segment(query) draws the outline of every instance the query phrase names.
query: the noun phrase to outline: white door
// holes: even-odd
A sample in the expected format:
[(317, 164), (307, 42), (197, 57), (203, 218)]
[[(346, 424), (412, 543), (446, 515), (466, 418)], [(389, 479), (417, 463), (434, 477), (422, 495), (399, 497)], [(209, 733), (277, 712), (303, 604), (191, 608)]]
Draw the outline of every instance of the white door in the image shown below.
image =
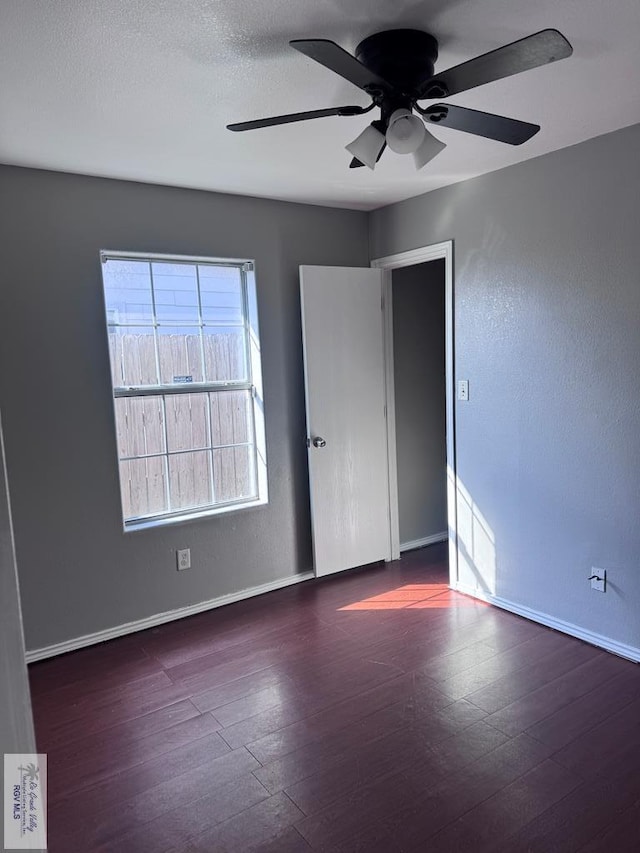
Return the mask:
[(315, 575), (321, 576), (377, 561), (391, 558), (385, 398), (382, 292), (382, 274), (381, 270), (337, 267), (301, 266), (300, 271), (308, 446)]

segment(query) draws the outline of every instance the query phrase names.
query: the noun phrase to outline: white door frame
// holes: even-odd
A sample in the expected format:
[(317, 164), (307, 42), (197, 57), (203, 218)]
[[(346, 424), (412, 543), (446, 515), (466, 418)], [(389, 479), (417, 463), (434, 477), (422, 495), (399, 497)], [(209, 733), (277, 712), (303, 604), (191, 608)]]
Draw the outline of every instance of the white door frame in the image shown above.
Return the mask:
[(450, 586), (455, 586), (458, 578), (457, 563), (458, 546), (457, 539), (457, 516), (456, 503), (457, 487), (455, 449), (455, 404), (454, 361), (453, 286), (453, 241), (448, 241), (372, 260), (370, 266), (383, 270), (383, 294), (387, 443), (389, 482), (389, 516), (392, 559), (400, 559), (400, 545), (397, 474), (395, 402), (393, 344), (392, 286), (392, 270), (440, 259), (445, 260), (445, 344), (447, 500)]

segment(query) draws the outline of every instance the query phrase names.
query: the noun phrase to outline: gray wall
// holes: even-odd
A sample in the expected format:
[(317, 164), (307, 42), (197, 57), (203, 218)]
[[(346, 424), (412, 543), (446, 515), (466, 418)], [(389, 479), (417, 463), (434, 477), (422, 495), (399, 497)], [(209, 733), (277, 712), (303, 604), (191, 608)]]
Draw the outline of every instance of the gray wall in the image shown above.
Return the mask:
[[(311, 559), (298, 284), (298, 264), (368, 265), (368, 230), (366, 213), (6, 167), (0, 169), (0, 231), (3, 241), (0, 294), (0, 383), (27, 649), (37, 648), (311, 569)], [(165, 528), (123, 533), (122, 528), (99, 254), (104, 249), (255, 258), (262, 345), (270, 505)], [(192, 570), (176, 572), (175, 549), (191, 547)]]
[(0, 755), (5, 753), (34, 752), (35, 747), (27, 673), (24, 657), (24, 647), (18, 587), (5, 467), (1, 424), (0, 426), (0, 686)]
[(447, 531), (446, 481), (445, 358), (445, 315), (444, 259), (393, 270), (392, 278), (395, 407), (396, 421), (399, 519), (401, 545)]
[[(361, 213), (4, 167), (0, 169), (0, 231), (3, 241), (0, 293), (0, 388), (27, 646), (36, 648), (303, 571), (311, 566), (297, 272), (298, 264), (368, 264), (367, 215)], [(453, 238), (454, 242), (456, 375), (470, 380), (470, 401), (456, 404), (457, 459), (461, 485), (458, 502), (462, 582), (640, 648), (640, 524), (640, 391), (637, 366), (640, 362), (640, 200), (640, 126), (636, 126), (375, 212), (369, 217), (371, 258)], [(161, 529), (122, 534), (98, 255), (99, 248), (252, 257), (257, 261), (264, 369), (271, 504), (267, 507)], [(606, 595), (591, 592), (587, 579), (591, 566), (605, 566), (610, 581)], [(192, 547), (192, 570), (178, 574), (173, 564), (176, 547)]]
[[(377, 257), (453, 238), (454, 244), (456, 377), (470, 379), (470, 401), (456, 404), (457, 464), (462, 487), (457, 508), (462, 540), (461, 581), (632, 646), (640, 647), (640, 372), (640, 126), (633, 127), (374, 212), (371, 218), (371, 253)], [(593, 565), (608, 569), (608, 593), (592, 592), (587, 578)]]

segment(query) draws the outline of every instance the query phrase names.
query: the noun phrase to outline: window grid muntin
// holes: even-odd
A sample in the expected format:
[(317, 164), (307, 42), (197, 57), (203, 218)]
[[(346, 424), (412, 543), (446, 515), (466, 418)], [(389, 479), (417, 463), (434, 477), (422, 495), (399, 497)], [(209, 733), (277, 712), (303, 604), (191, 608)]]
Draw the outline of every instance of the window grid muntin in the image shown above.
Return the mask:
[[(161, 380), (158, 329), (161, 325), (199, 330), (202, 365), (202, 376), (206, 378), (206, 364), (204, 354), (204, 328), (243, 328), (244, 380), (207, 381), (170, 385), (163, 384), (138, 386), (113, 386), (114, 398), (131, 397), (160, 396), (162, 403), (162, 421), (164, 433), (165, 453), (131, 457), (121, 457), (118, 447), (118, 464), (134, 460), (163, 457), (167, 512), (125, 517), (125, 526), (140, 521), (152, 521), (200, 514), (205, 515), (208, 511), (254, 502), (259, 496), (256, 419), (254, 410), (255, 388), (252, 378), (251, 344), (250, 340), (251, 332), (248, 295), (247, 266), (252, 264), (246, 261), (214, 261), (210, 259), (124, 253), (102, 252), (103, 263), (111, 260), (144, 259), (149, 267), (153, 319), (152, 323), (111, 322), (107, 311), (107, 324), (109, 328), (143, 327), (153, 329), (157, 379)], [(250, 421), (249, 426), (251, 441), (224, 445), (213, 445), (210, 398), (206, 405), (209, 447), (168, 452), (166, 397), (171, 394), (211, 394), (238, 390), (250, 391), (250, 397), (246, 408)], [(153, 274), (153, 262), (195, 265), (198, 308), (198, 323), (174, 322), (163, 323), (157, 319), (156, 299)], [(238, 269), (240, 276), (240, 300), (243, 323), (219, 323), (205, 322), (203, 318), (199, 266), (232, 267)], [(209, 457), (211, 503), (175, 510), (171, 508), (171, 487), (169, 465), (169, 456), (206, 451)], [(216, 503), (215, 496), (214, 451), (243, 447), (251, 448), (248, 458), (249, 466), (249, 478), (252, 494)]]
[[(211, 404), (209, 396), (207, 394), (206, 417), (206, 425), (208, 440), (208, 452), (209, 462), (208, 466), (209, 474), (209, 486), (212, 505), (216, 504), (216, 497), (213, 466), (213, 452), (212, 450), (213, 440), (211, 424)], [(201, 288), (200, 281), (200, 265), (195, 264), (197, 293), (198, 318), (201, 325), (203, 321)], [(200, 342), (201, 360), (203, 368), (203, 380), (206, 376), (206, 367), (204, 341), (204, 337), (201, 330), (199, 336)]]
[[(165, 492), (166, 514), (170, 514), (172, 509), (171, 504), (171, 493), (169, 472), (168, 453), (169, 446), (168, 443), (167, 422), (166, 399), (164, 395), (161, 395), (162, 419), (165, 452), (163, 455), (163, 464), (165, 487)], [(153, 325), (154, 344), (156, 368), (156, 376), (158, 381), (161, 379), (159, 347), (156, 319), (157, 315), (156, 308), (155, 293), (153, 273), (153, 265), (150, 258), (147, 263), (149, 268), (151, 293)], [(129, 519), (125, 518), (125, 522)]]
[(167, 453), (163, 452), (147, 453), (138, 455), (121, 457), (119, 459), (120, 462), (130, 461), (153, 458), (159, 458), (167, 456), (175, 456), (198, 452), (204, 452), (231, 449), (247, 447), (248, 448), (253, 448), (253, 442), (249, 441), (218, 445), (208, 445), (201, 447), (196, 447), (182, 450), (170, 451)]

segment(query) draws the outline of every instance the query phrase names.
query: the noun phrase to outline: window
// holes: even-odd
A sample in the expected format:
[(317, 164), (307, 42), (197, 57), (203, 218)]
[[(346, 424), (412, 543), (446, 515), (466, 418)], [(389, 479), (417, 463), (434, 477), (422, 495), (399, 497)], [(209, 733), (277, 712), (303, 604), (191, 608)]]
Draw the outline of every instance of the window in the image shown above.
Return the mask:
[(126, 530), (267, 502), (265, 442), (255, 282), (252, 262), (105, 252), (101, 254), (113, 387), (122, 505)]

